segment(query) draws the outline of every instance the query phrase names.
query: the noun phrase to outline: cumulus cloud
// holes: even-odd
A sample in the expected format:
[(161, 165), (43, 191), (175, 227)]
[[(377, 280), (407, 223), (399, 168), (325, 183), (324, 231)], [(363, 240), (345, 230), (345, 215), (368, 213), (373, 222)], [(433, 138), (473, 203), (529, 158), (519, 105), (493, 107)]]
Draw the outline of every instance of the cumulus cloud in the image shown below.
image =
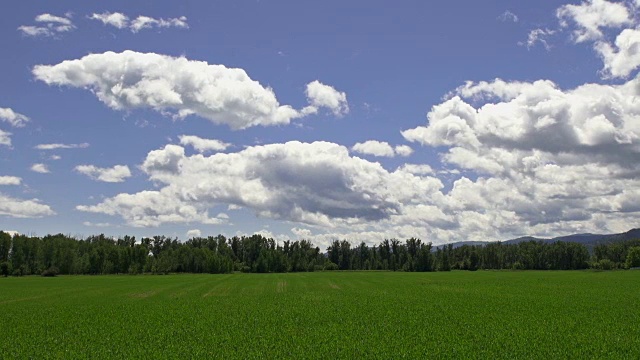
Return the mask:
[(406, 145), (396, 145), (394, 149), (396, 154), (400, 156), (406, 157), (411, 155), (413, 153), (413, 149), (410, 146)]
[(0, 215), (2, 215), (17, 218), (39, 218), (41, 217), (55, 215), (55, 212), (47, 205), (42, 203), (37, 199), (26, 200), (14, 198), (0, 193)]
[(47, 144), (40, 144), (35, 146), (35, 149), (42, 150), (48, 150), (69, 149), (85, 148), (89, 147), (89, 143), (71, 144), (54, 143), (51, 143)]
[(131, 177), (131, 173), (129, 167), (125, 165), (116, 165), (110, 168), (103, 168), (97, 167), (93, 165), (77, 165), (74, 170), (81, 174), (83, 174), (94, 180), (105, 182), (114, 183), (123, 182), (127, 178)]
[(179, 138), (180, 144), (187, 146), (191, 146), (199, 152), (201, 153), (223, 151), (227, 149), (232, 144), (221, 142), (223, 141), (212, 139), (206, 139), (191, 135), (180, 135)]
[(318, 109), (324, 107), (332, 111), (335, 116), (343, 116), (349, 112), (348, 101), (347, 103), (346, 93), (338, 91), (332, 87), (316, 80), (307, 84), (305, 93), (311, 106), (305, 108), (305, 112), (316, 113)]
[(395, 152), (392, 146), (385, 142), (378, 141), (374, 140), (370, 140), (363, 143), (356, 143), (352, 148), (353, 151), (364, 154), (369, 155), (384, 157), (391, 157), (395, 156)]
[(46, 173), (50, 173), (49, 169), (48, 168), (45, 164), (40, 163), (36, 163), (31, 166), (31, 171), (44, 174)]
[(187, 238), (193, 238), (200, 237), (202, 233), (201, 232), (199, 229), (190, 229), (192, 230), (188, 230), (186, 234)]
[(119, 12), (106, 12), (102, 13), (94, 13), (88, 18), (100, 21), (105, 25), (109, 25), (120, 29), (129, 28), (134, 34), (144, 29), (161, 28), (167, 28), (171, 27), (180, 28), (188, 28), (187, 18), (183, 16), (175, 18), (170, 18), (166, 19), (160, 18), (154, 18), (146, 16), (139, 16), (131, 21), (127, 15)]
[[(637, 12), (637, 5), (629, 2), (612, 2), (605, 0), (589, 0), (578, 4), (570, 4), (559, 7), (556, 11), (556, 15), (560, 22), (561, 29), (570, 29), (572, 36), (572, 40), (576, 43), (591, 43), (595, 51), (603, 61), (603, 67), (601, 74), (603, 78), (628, 78), (640, 65), (640, 33)], [(546, 47), (550, 45), (543, 39), (547, 34), (536, 29), (530, 32), (526, 47), (530, 47), (538, 41)]]
[(39, 25), (24, 25), (17, 28), (24, 36), (35, 37), (51, 37), (56, 35), (74, 30), (76, 28), (69, 16), (61, 17), (46, 13), (36, 16), (35, 21)]
[(412, 155), (413, 151), (410, 146), (404, 145), (399, 145), (394, 148), (389, 143), (374, 140), (370, 140), (362, 143), (357, 143), (352, 147), (352, 151), (367, 155), (382, 157), (393, 157), (397, 155), (402, 156), (407, 156)]
[(20, 177), (12, 176), (0, 176), (0, 185), (20, 185), (21, 183), (21, 179)]
[(442, 183), (433, 177), (419, 177), (404, 171), (388, 172), (378, 164), (350, 156), (347, 148), (332, 143), (322, 142), (309, 143), (290, 142), (283, 144), (274, 144), (250, 147), (236, 153), (220, 153), (209, 156), (198, 154), (186, 157), (182, 146), (168, 145), (162, 149), (151, 151), (141, 166), (151, 180), (164, 185), (160, 190), (118, 195), (93, 206), (78, 206), (79, 210), (122, 216), (131, 225), (158, 225), (165, 222), (195, 222), (208, 223), (220, 221), (221, 216), (212, 219), (207, 212), (214, 207), (234, 205), (252, 210), (257, 216), (332, 227), (339, 222), (346, 223), (376, 221), (401, 213), (404, 205), (426, 201), (442, 187)]
[[(263, 87), (260, 83), (250, 78), (243, 69), (228, 68), (222, 65), (212, 65), (202, 61), (196, 61), (151, 53), (141, 53), (130, 51), (120, 53), (108, 52), (101, 54), (91, 54), (79, 59), (65, 61), (56, 65), (36, 65), (33, 70), (35, 78), (48, 84), (84, 88), (90, 90), (104, 103), (111, 108), (118, 110), (141, 108), (150, 108), (164, 114), (173, 111), (174, 118), (184, 118), (190, 115), (196, 115), (208, 119), (216, 124), (225, 124), (234, 129), (242, 129), (254, 126), (284, 125), (309, 113), (308, 107), (303, 111), (296, 110), (290, 106), (279, 104), (272, 89)], [(344, 113), (344, 102), (333, 103), (335, 96), (327, 96), (326, 86), (318, 83), (309, 97), (312, 108), (326, 107), (335, 112)]]
[(564, 5), (557, 9), (556, 14), (562, 27), (568, 27), (570, 22), (575, 23), (577, 28), (573, 30), (573, 38), (576, 43), (598, 40), (603, 37), (602, 28), (618, 28), (632, 23), (629, 12), (626, 6), (621, 3), (612, 2), (605, 0), (588, 0), (576, 5), (572, 4)]
[(468, 83), (461, 87), (448, 99), (432, 108), (428, 115), (427, 125), (404, 131), (403, 136), (408, 140), (428, 146), (443, 146), (446, 150), (440, 154), (444, 163), (481, 175), (475, 180), (464, 177), (454, 181), (452, 190), (444, 196), (438, 208), (446, 214), (455, 214), (455, 224), (479, 236), (483, 231), (488, 237), (494, 229), (510, 234), (551, 233), (556, 229), (567, 231), (597, 230), (595, 223), (602, 227), (613, 226), (613, 219), (640, 210), (628, 205), (633, 202), (635, 194), (627, 190), (640, 188), (640, 183), (636, 178), (640, 170), (640, 106), (633, 100), (638, 94), (640, 80), (636, 79), (620, 85), (587, 84), (563, 91), (551, 81), (519, 82), (494, 81), (490, 82)]
[(15, 127), (23, 127), (30, 120), (27, 116), (17, 113), (10, 108), (0, 108), (0, 120), (6, 122)]

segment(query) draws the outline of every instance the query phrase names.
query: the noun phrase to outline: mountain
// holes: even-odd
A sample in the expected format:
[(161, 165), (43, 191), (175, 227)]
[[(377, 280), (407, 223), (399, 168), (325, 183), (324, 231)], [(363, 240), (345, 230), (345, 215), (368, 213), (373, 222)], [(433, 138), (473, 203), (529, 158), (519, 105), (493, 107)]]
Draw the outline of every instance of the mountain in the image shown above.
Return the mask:
[[(515, 244), (530, 241), (555, 242), (559, 241), (566, 242), (575, 242), (585, 245), (590, 251), (597, 245), (603, 243), (609, 243), (636, 239), (640, 239), (640, 228), (635, 228), (623, 233), (613, 234), (590, 234), (592, 233), (575, 234), (551, 238), (538, 238), (530, 236), (521, 237), (514, 239), (507, 240), (502, 242), (504, 244)], [(462, 241), (450, 244), (455, 248), (466, 245), (473, 246), (483, 246), (492, 242), (486, 241)], [(434, 248), (440, 248), (445, 245), (441, 245)]]

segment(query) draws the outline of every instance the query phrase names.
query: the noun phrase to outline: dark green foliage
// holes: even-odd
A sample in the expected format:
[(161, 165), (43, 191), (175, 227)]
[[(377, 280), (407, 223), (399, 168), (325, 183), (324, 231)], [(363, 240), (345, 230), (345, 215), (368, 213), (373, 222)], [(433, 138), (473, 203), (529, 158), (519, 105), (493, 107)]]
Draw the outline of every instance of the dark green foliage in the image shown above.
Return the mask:
[(640, 267), (640, 246), (629, 247), (626, 258), (626, 267), (629, 268), (636, 268)]
[(46, 277), (54, 277), (58, 275), (59, 271), (58, 267), (52, 266), (42, 272), (41, 276)]
[(10, 263), (6, 261), (2, 261), (0, 264), (0, 274), (5, 277), (7, 277), (11, 272)]
[(433, 251), (432, 244), (413, 237), (403, 242), (396, 239), (386, 239), (370, 248), (363, 242), (356, 246), (345, 240), (334, 240), (324, 254), (308, 240), (277, 242), (273, 239), (258, 235), (227, 238), (221, 235), (214, 237), (197, 237), (184, 242), (162, 236), (141, 239), (138, 243), (134, 236), (115, 239), (99, 235), (80, 240), (60, 234), (46, 236), (42, 238), (19, 235), (12, 237), (0, 231), (0, 264), (7, 263), (6, 270), (0, 265), (0, 273), (20, 275), (40, 274), (52, 267), (59, 269), (59, 274), (113, 274), (228, 273), (233, 271), (266, 273), (305, 272), (324, 270), (382, 270), (416, 272), (493, 269), (538, 270), (565, 270), (589, 268), (610, 269), (640, 266), (636, 250), (629, 249), (640, 246), (640, 240), (633, 240), (597, 245), (592, 256), (584, 245), (568, 242), (525, 241), (513, 244), (493, 243), (485, 245), (465, 245), (455, 248), (451, 244), (438, 247)]

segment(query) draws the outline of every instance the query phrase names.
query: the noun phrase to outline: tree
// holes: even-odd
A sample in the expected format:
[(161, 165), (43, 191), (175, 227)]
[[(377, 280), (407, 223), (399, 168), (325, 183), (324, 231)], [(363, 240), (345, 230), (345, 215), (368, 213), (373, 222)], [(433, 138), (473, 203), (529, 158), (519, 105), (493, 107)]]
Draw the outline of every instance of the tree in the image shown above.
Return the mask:
[(10, 272), (10, 267), (9, 269), (10, 264), (6, 261), (4, 261), (0, 263), (0, 271), (2, 275), (2, 276), (6, 277), (8, 276)]
[(640, 267), (640, 246), (633, 246), (635, 247), (630, 247), (627, 254), (626, 261), (625, 263), (627, 268), (633, 268)]

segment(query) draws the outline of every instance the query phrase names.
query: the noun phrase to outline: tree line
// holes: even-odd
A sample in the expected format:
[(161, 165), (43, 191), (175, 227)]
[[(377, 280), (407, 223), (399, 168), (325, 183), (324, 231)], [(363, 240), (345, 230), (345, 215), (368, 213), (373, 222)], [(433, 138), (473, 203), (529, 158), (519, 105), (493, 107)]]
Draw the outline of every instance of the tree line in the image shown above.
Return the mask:
[(236, 271), (264, 273), (271, 272), (297, 272), (331, 270), (436, 271), (493, 269), (542, 270), (569, 270), (592, 268), (605, 270), (640, 266), (640, 240), (635, 240), (596, 245), (592, 254), (580, 243), (529, 241), (516, 244), (492, 243), (485, 245), (442, 246), (434, 247), (431, 243), (412, 238), (402, 241), (395, 239), (385, 240), (371, 247), (362, 242), (356, 246), (345, 240), (332, 242), (325, 253), (307, 240), (277, 242), (261, 235), (227, 237), (223, 236), (196, 237), (183, 242), (163, 236), (156, 236), (139, 240), (131, 236), (116, 239), (99, 235), (79, 239), (61, 234), (39, 237), (10, 234), (0, 231), (0, 272), (5, 275), (107, 274), (228, 273)]

